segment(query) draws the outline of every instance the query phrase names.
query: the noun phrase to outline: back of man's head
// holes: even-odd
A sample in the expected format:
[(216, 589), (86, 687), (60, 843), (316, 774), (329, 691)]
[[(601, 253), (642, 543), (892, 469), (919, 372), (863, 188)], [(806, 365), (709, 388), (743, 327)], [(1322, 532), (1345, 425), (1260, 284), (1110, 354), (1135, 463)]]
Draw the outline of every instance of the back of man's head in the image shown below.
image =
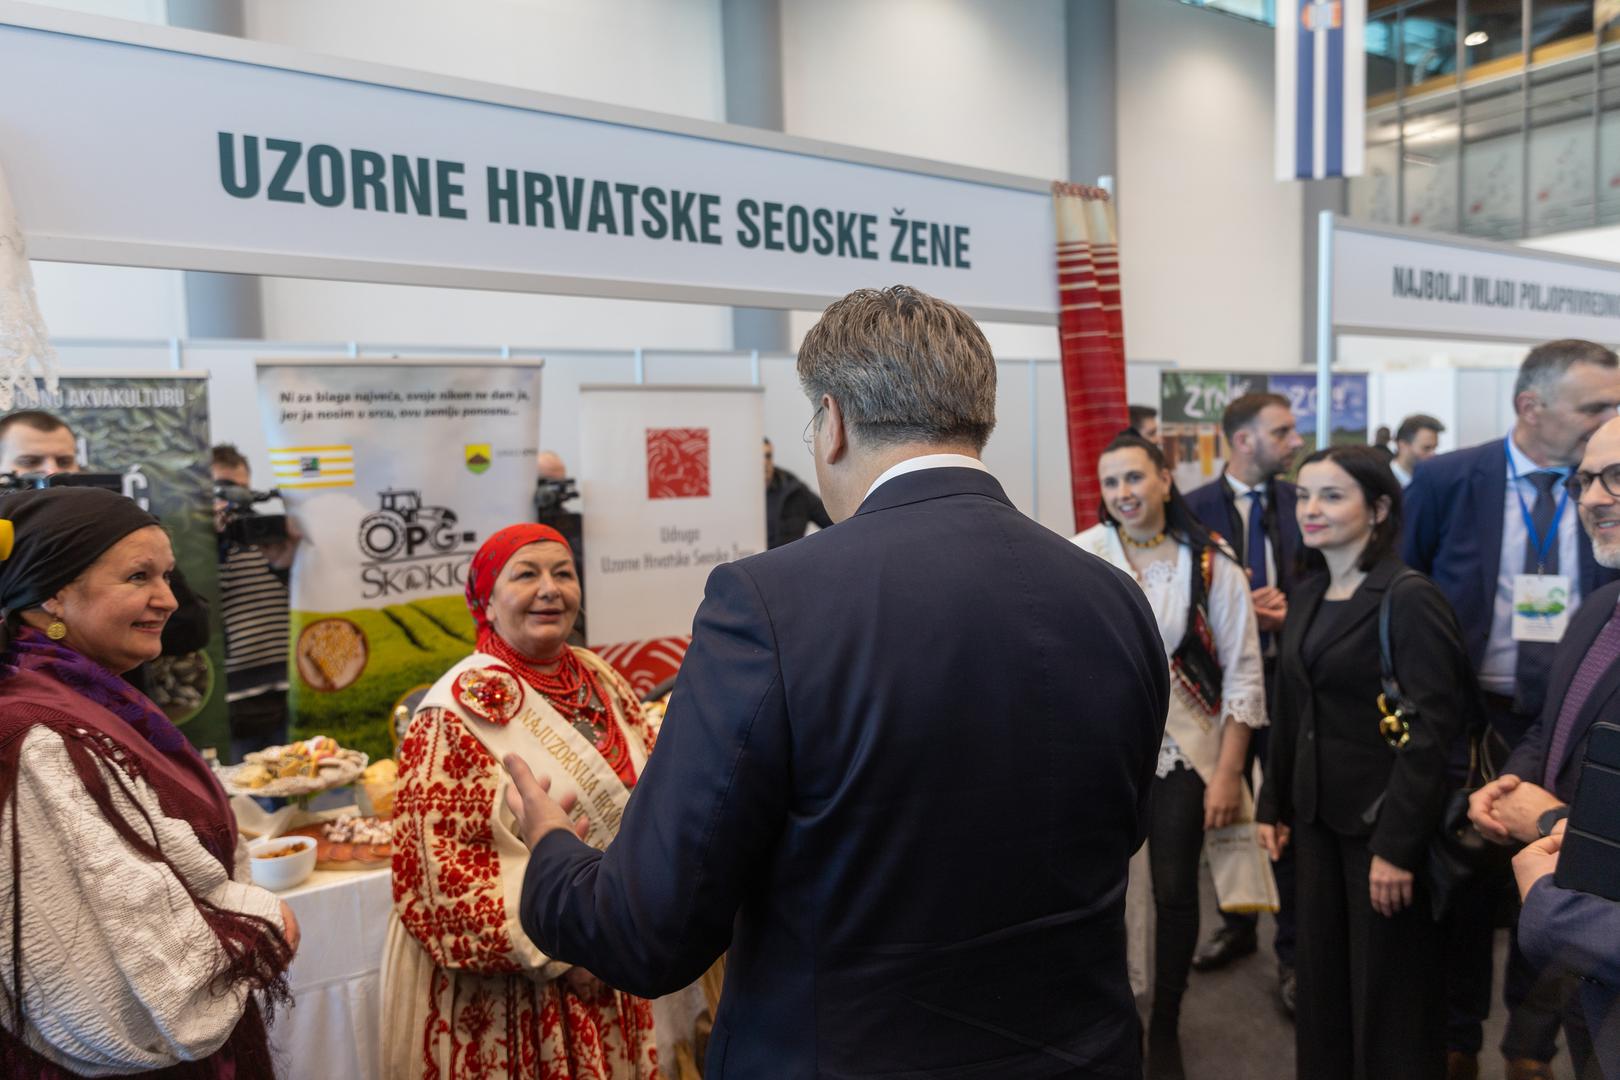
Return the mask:
[(832, 304), (806, 336), (798, 354), (797, 368), (801, 384), (813, 402), (826, 395), (836, 400), (854, 437), (867, 446), (918, 444), (965, 446), (981, 451), (995, 426), (996, 366), (989, 344), (975, 322), (955, 306), (904, 285), (881, 290), (859, 289)]
[(1550, 399), (1554, 385), (1573, 365), (1585, 363), (1611, 369), (1620, 366), (1620, 359), (1612, 349), (1594, 342), (1578, 339), (1562, 339), (1544, 343), (1532, 349), (1521, 364), (1514, 390), (1515, 397), (1527, 391), (1533, 391), (1544, 400)]
[(1231, 443), (1235, 434), (1253, 423), (1266, 407), (1277, 406), (1287, 409), (1291, 408), (1289, 400), (1282, 395), (1268, 392), (1253, 392), (1241, 396), (1228, 403), (1222, 418), (1222, 428), (1228, 443)]

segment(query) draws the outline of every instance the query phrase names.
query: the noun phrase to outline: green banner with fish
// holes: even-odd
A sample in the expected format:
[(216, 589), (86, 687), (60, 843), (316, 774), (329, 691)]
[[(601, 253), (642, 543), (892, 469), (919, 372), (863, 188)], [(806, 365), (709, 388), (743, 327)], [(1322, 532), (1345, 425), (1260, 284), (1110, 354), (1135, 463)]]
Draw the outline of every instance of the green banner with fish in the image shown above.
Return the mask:
[(198, 748), (215, 748), (226, 761), (230, 746), (217, 566), (217, 543), (212, 514), (207, 377), (203, 373), (63, 376), (54, 395), (36, 384), (34, 400), (18, 406), (46, 410), (71, 426), (84, 472), (120, 474), (123, 491), (159, 518), (171, 537), (177, 565), (186, 585), (208, 607), (209, 641), (200, 651), (160, 658), (145, 666), (146, 691)]

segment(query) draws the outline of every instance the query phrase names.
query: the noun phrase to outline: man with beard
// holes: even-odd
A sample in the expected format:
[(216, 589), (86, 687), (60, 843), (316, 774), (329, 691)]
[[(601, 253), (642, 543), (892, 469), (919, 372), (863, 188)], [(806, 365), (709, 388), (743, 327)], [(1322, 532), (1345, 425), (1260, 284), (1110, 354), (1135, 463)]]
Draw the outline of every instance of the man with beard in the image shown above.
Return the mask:
[[(1500, 741), (1515, 747), (1542, 712), (1558, 642), (1582, 601), (1618, 575), (1594, 560), (1592, 545), (1577, 523), (1564, 485), (1594, 432), (1615, 416), (1620, 402), (1620, 357), (1599, 343), (1569, 339), (1537, 345), (1522, 363), (1514, 391), (1515, 424), (1506, 437), (1439, 456), (1422, 465), (1405, 494), (1404, 562), (1433, 579), (1454, 607), (1482, 689), (1486, 716)], [(1477, 1056), (1483, 1044), (1482, 1022), (1490, 1008), (1494, 919), (1499, 899), (1513, 887), (1506, 867), (1479, 875), (1458, 897), (1447, 914), (1450, 1076), (1466, 1080), (1477, 1075)], [(1504, 993), (1510, 1016), (1502, 1044), (1509, 1080), (1548, 1077), (1569, 984), (1556, 978), (1541, 979), (1516, 946), (1510, 948)], [(1515, 611), (1542, 606), (1556, 594), (1561, 615), (1544, 623), (1515, 618)]]
[[(1296, 515), (1296, 486), (1283, 478), (1303, 444), (1288, 399), (1279, 394), (1259, 392), (1242, 395), (1229, 403), (1221, 420), (1228, 447), (1227, 464), (1222, 476), (1188, 494), (1187, 501), (1205, 526), (1228, 541), (1241, 565), (1248, 569), (1264, 657), (1268, 693), (1274, 678), (1276, 658), (1275, 636), (1287, 615), (1287, 593), (1292, 589), (1302, 541)], [(1295, 1000), (1293, 894), (1293, 854), (1288, 849), (1274, 865), (1280, 901), (1274, 947), (1278, 962), (1278, 988), (1281, 1005), (1292, 1015)], [(1222, 926), (1193, 958), (1194, 971), (1215, 971), (1258, 949), (1257, 915), (1224, 913)], [(1251, 752), (1265, 762), (1268, 729), (1260, 729)]]

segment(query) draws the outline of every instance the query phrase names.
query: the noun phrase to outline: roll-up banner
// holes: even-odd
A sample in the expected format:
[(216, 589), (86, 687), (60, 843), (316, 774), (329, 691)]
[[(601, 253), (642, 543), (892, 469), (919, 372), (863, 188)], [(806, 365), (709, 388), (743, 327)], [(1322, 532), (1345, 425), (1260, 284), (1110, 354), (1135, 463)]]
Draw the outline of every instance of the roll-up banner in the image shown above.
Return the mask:
[(55, 415), (73, 429), (84, 472), (122, 474), (122, 491), (159, 518), (171, 538), (177, 566), (187, 587), (207, 606), (208, 642), (201, 650), (164, 656), (144, 666), (145, 691), (199, 748), (215, 748), (226, 760), (230, 741), (225, 699), (223, 632), (219, 616), (216, 532), (213, 525), (207, 385), (205, 373), (83, 374), (61, 377), (58, 391), (51, 395), (38, 380), (32, 401), (17, 401), (18, 408), (37, 408)]
[(579, 482), (584, 513), (584, 544), (587, 632), (594, 646), (622, 646), (688, 635), (709, 574), (716, 565), (765, 550), (765, 498), (762, 466), (763, 396), (759, 388), (612, 386), (581, 386), (581, 450)]
[[(1309, 444), (1313, 443), (1319, 412), (1316, 375), (1308, 372), (1284, 373), (1168, 370), (1160, 373), (1161, 440), (1180, 490), (1189, 491), (1219, 475), (1225, 464), (1226, 449), (1220, 425), (1227, 403), (1246, 394), (1266, 391), (1287, 397), (1299, 432)], [(1368, 431), (1368, 379), (1364, 373), (1346, 373), (1333, 376), (1330, 414), (1333, 443), (1366, 443)]]
[(539, 365), (495, 366), (444, 361), (391, 365), (261, 360), (258, 366), (259, 401), (276, 484), (302, 537), (291, 578), (290, 708), (295, 735), (326, 734), (377, 759), (392, 754), (392, 711), (415, 691), (427, 688), (474, 647), (474, 629), (464, 598), (467, 565), (481, 543), (496, 529), (533, 518), (540, 389)]

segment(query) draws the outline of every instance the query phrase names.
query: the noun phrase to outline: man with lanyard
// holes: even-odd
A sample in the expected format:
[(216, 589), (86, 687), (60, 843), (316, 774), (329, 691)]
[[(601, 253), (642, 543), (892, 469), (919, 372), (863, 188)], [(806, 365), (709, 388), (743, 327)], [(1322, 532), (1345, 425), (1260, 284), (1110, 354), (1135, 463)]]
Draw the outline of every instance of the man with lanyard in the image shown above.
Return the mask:
[[(1287, 397), (1264, 392), (1245, 394), (1229, 402), (1221, 420), (1228, 447), (1228, 461), (1222, 476), (1186, 495), (1187, 501), (1204, 526), (1225, 539), (1249, 574), (1263, 650), (1268, 694), (1275, 671), (1276, 638), (1287, 612), (1287, 593), (1293, 585), (1293, 571), (1302, 543), (1295, 510), (1296, 488), (1282, 477), (1303, 445)], [(1214, 971), (1258, 949), (1257, 915), (1223, 914), (1223, 924), (1193, 958), (1194, 971)], [(1281, 1003), (1291, 1015), (1294, 1003), (1292, 880), (1293, 857), (1290, 851), (1274, 866), (1281, 903), (1275, 946)], [(1251, 752), (1264, 762), (1266, 728), (1257, 733)]]
[[(1527, 732), (1545, 701), (1551, 656), (1581, 598), (1619, 575), (1598, 565), (1570, 507), (1564, 481), (1591, 436), (1620, 407), (1620, 357), (1602, 345), (1578, 340), (1559, 340), (1538, 346), (1525, 357), (1515, 387), (1515, 426), (1505, 439), (1439, 456), (1420, 466), (1405, 494), (1405, 562), (1434, 579), (1455, 609), (1482, 687), (1487, 716), (1495, 732), (1511, 747)], [(1483, 1040), (1481, 1023), (1489, 1011), (1494, 916), (1500, 894), (1511, 891), (1511, 875), (1505, 870), (1462, 891), (1447, 915), (1450, 1076), (1474, 1077)], [(1515, 946), (1510, 950), (1504, 995), (1511, 1014), (1502, 1045), (1509, 1080), (1549, 1076), (1567, 986), (1559, 978), (1540, 979)]]

